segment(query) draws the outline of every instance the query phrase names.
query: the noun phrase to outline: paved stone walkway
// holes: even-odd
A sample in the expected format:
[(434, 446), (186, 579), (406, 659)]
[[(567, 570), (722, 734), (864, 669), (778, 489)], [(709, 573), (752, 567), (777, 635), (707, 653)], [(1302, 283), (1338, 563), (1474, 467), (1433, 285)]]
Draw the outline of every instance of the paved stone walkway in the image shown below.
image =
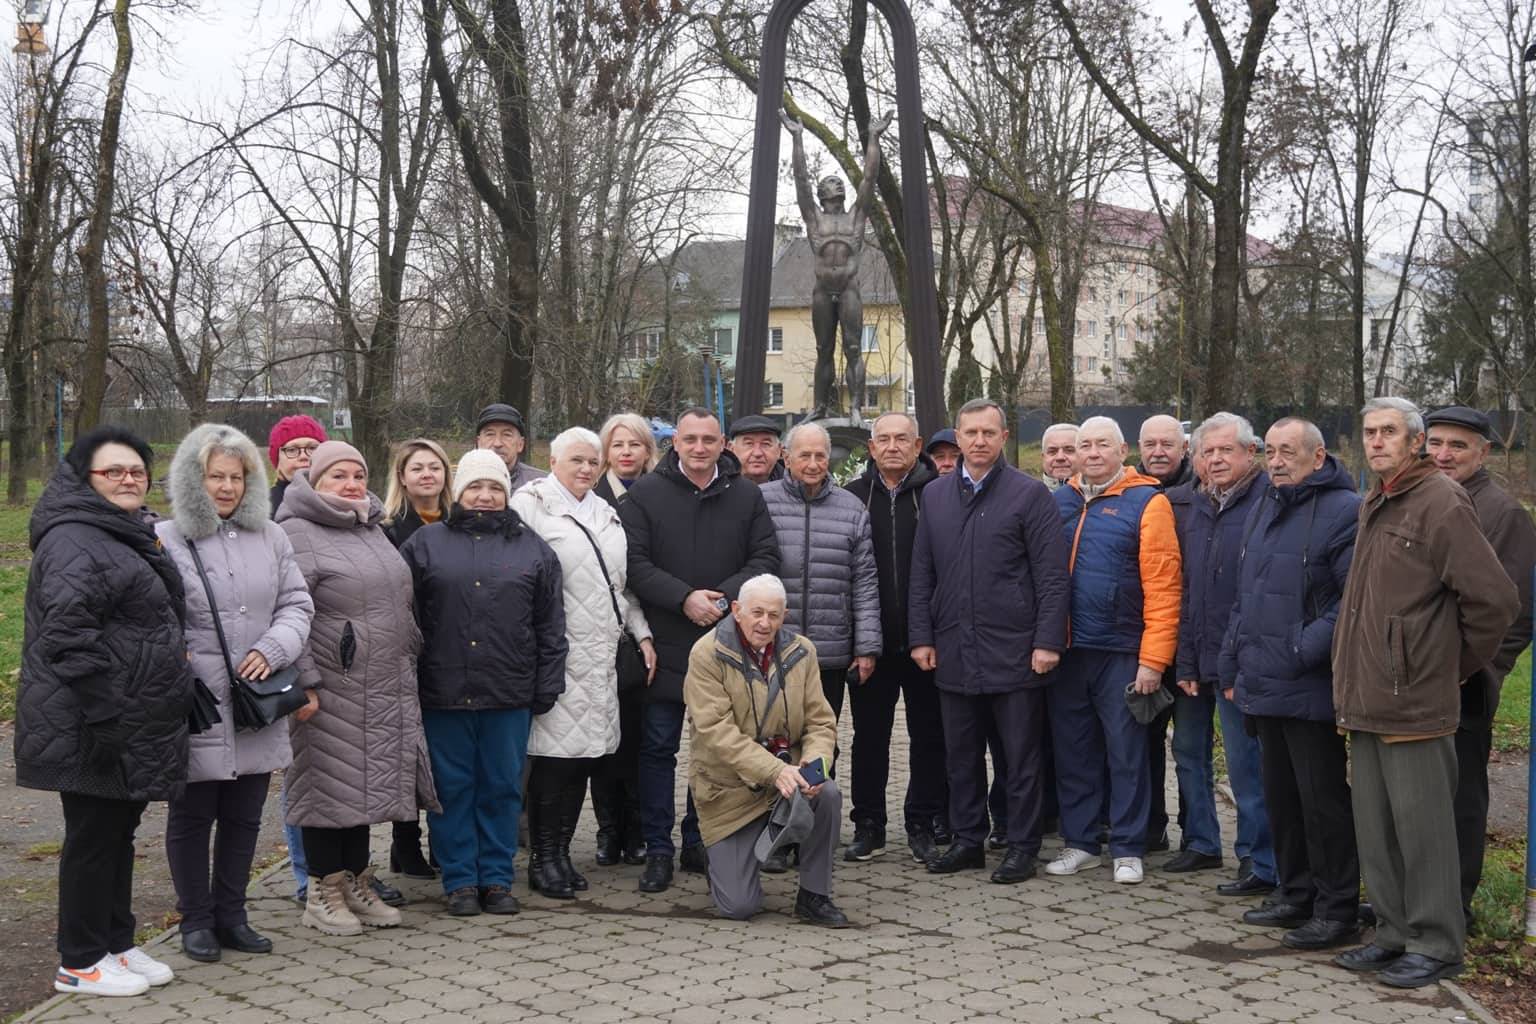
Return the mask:
[[(593, 887), (582, 899), (564, 903), (526, 894), (521, 876), (516, 887), (524, 909), (516, 917), (449, 918), (441, 914), (433, 882), (404, 882), (412, 898), (402, 928), (334, 939), (301, 927), (285, 868), (252, 886), (252, 924), (277, 943), (271, 956), (228, 954), (221, 964), (193, 964), (170, 936), (149, 947), (177, 970), (177, 981), (142, 998), (117, 1000), (55, 997), (22, 1019), (32, 1021), (86, 1020), (142, 1024), (178, 1021), (445, 1024), (464, 1021), (681, 1022), (769, 1021), (796, 1024), (867, 1021), (1063, 1022), (1261, 1024), (1272, 1021), (1331, 1022), (1467, 1021), (1476, 1019), (1442, 987), (1401, 994), (1332, 966), (1324, 954), (1295, 954), (1238, 919), (1248, 903), (1224, 900), (1212, 892), (1226, 872), (1168, 876), (1155, 870), (1167, 855), (1155, 855), (1141, 887), (1116, 886), (1106, 868), (1007, 887), (988, 884), (986, 873), (930, 876), (895, 842), (875, 862), (836, 865), (834, 897), (859, 927), (832, 932), (798, 924), (791, 918), (795, 876), (765, 877), (766, 909), (750, 923), (714, 919), (702, 876), (679, 874), (679, 884), (659, 897), (637, 892), (638, 867), (595, 868), (588, 815), (575, 854)], [(891, 783), (897, 820), (904, 770)], [(387, 829), (376, 829), (375, 850), (386, 850)], [(1222, 823), (1230, 844), (1234, 822), (1228, 810)], [(1060, 845), (1048, 839), (1046, 857)]]

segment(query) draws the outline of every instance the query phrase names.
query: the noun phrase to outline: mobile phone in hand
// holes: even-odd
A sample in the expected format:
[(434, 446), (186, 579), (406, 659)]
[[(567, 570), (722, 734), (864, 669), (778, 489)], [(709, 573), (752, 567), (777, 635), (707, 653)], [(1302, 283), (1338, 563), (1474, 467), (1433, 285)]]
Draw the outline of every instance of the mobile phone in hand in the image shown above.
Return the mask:
[(817, 758), (799, 768), (800, 773), (809, 786), (813, 787), (823, 784), (827, 779), (824, 758)]

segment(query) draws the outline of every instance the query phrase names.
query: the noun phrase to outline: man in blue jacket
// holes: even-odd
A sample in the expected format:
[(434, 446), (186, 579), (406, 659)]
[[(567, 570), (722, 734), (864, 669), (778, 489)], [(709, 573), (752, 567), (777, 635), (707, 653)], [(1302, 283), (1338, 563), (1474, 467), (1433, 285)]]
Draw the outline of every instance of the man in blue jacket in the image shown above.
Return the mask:
[(1271, 892), (1275, 883), (1274, 853), (1264, 802), (1258, 742), (1250, 735), (1229, 689), (1219, 684), (1219, 657), (1230, 614), (1237, 600), (1237, 568), (1242, 548), (1244, 521), (1269, 484), (1257, 457), (1257, 440), (1250, 422), (1232, 413), (1218, 412), (1199, 425), (1200, 455), (1205, 464), (1205, 484), (1182, 487), (1168, 494), (1174, 506), (1183, 558), (1184, 580), (1177, 663), (1178, 686), (1185, 696), (1176, 703), (1173, 746), (1180, 779), (1180, 801), (1186, 809), (1185, 839), (1188, 846), (1164, 866), (1173, 873), (1221, 866), (1222, 846), (1214, 804), (1212, 750), (1214, 737), (1213, 710), (1219, 714), (1228, 775), (1238, 809), (1236, 849), (1240, 864), (1235, 880), (1216, 886), (1226, 896), (1247, 896)]
[(1238, 598), (1228, 624), (1220, 658), (1220, 686), (1234, 692), (1234, 703), (1256, 726), (1261, 754), (1263, 789), (1273, 841), (1278, 886), (1273, 901), (1243, 914), (1249, 924), (1289, 928), (1281, 941), (1295, 949), (1325, 949), (1345, 943), (1355, 935), (1359, 898), (1359, 866), (1347, 773), (1346, 742), (1334, 723), (1330, 650), (1340, 599), (1352, 559), (1360, 500), (1349, 474), (1325, 448), (1321, 431), (1310, 421), (1289, 416), (1276, 422), (1265, 436), (1265, 455), (1270, 481), (1247, 518), (1239, 557)]
[(1040, 756), (1046, 686), (1065, 646), (1069, 591), (1065, 547), (1051, 495), (1043, 483), (1005, 464), (1001, 457), (1008, 433), (1002, 408), (988, 399), (966, 402), (957, 415), (956, 433), (963, 459), (960, 470), (925, 487), (913, 553), (909, 608), (910, 655), (920, 669), (934, 671), (942, 709), (954, 844), (928, 865), (934, 874), (984, 867), (987, 830), (985, 753), (988, 728), (995, 722), (1004, 746), (1008, 801), (1006, 854), (991, 881), (1010, 884), (1033, 878), (1039, 849), (1042, 795)]

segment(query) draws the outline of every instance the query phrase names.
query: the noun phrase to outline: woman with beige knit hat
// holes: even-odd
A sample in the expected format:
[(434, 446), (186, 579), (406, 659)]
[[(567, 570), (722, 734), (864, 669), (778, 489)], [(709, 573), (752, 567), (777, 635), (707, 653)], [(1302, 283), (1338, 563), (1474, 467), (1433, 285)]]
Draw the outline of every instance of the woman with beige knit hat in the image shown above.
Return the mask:
[(413, 818), (419, 808), (438, 808), (417, 699), (416, 660), (422, 641), (413, 616), (410, 572), (381, 528), (382, 502), (368, 490), (368, 469), (362, 454), (347, 443), (331, 440), (316, 448), (308, 468), (295, 474), (275, 518), (287, 533), (316, 608), (308, 649), (298, 662), (304, 687), (318, 689), (319, 709), (306, 721), (292, 723), (293, 762), (288, 779), (288, 823), (301, 826), (311, 879), (302, 923), (332, 935), (358, 934), (364, 926), (387, 927), (400, 924), (399, 911), (383, 903), (371, 887), (369, 825)]

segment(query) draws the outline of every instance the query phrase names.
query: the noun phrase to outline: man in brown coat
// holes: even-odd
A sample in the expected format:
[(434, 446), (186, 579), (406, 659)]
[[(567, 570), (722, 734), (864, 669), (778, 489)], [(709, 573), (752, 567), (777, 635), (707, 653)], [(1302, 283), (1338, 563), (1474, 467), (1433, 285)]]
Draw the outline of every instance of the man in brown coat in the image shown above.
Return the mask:
[(1455, 736), (1461, 712), (1461, 684), (1491, 660), (1518, 610), (1518, 594), (1480, 530), (1470, 498), (1419, 452), (1424, 440), (1423, 416), (1410, 401), (1390, 397), (1371, 400), (1362, 409), (1363, 446), (1376, 482), (1362, 503), (1354, 557), (1341, 604), (1332, 647), (1334, 704), (1339, 728), (1350, 735), (1356, 834), (1366, 887), (1379, 919), (1373, 943), (1337, 956), (1334, 963), (1352, 970), (1380, 972), (1381, 981), (1399, 988), (1419, 987), (1460, 972), (1465, 937), (1454, 821), (1456, 778)]
[(1460, 484), (1471, 499), (1481, 530), (1520, 594), (1519, 613), (1489, 664), (1470, 677), (1462, 688), (1461, 717), (1455, 740), (1458, 768), (1455, 809), (1463, 907), (1469, 927), (1472, 921), (1471, 905), (1483, 870), (1489, 798), (1487, 765), (1492, 745), (1492, 728), (1502, 685), (1530, 638), (1532, 621), (1532, 576), (1536, 563), (1536, 526), (1528, 510), (1493, 481), (1483, 465), (1491, 449), (1492, 426), (1487, 415), (1474, 409), (1454, 405), (1426, 416), (1428, 454), (1443, 474)]
[(690, 721), (690, 783), (707, 852), (711, 895), (721, 916), (745, 921), (763, 906), (758, 844), (776, 800), (806, 799), (815, 818), (808, 834), (799, 840), (800, 884), (793, 912), (802, 921), (829, 927), (848, 927), (849, 921), (830, 899), (832, 859), (839, 832), (841, 795), (834, 780), (824, 777), (832, 762), (836, 740), (836, 720), (822, 690), (815, 648), (807, 638), (783, 628), (787, 596), (779, 577), (764, 574), (744, 581), (727, 617), (693, 644), (683, 690)]

